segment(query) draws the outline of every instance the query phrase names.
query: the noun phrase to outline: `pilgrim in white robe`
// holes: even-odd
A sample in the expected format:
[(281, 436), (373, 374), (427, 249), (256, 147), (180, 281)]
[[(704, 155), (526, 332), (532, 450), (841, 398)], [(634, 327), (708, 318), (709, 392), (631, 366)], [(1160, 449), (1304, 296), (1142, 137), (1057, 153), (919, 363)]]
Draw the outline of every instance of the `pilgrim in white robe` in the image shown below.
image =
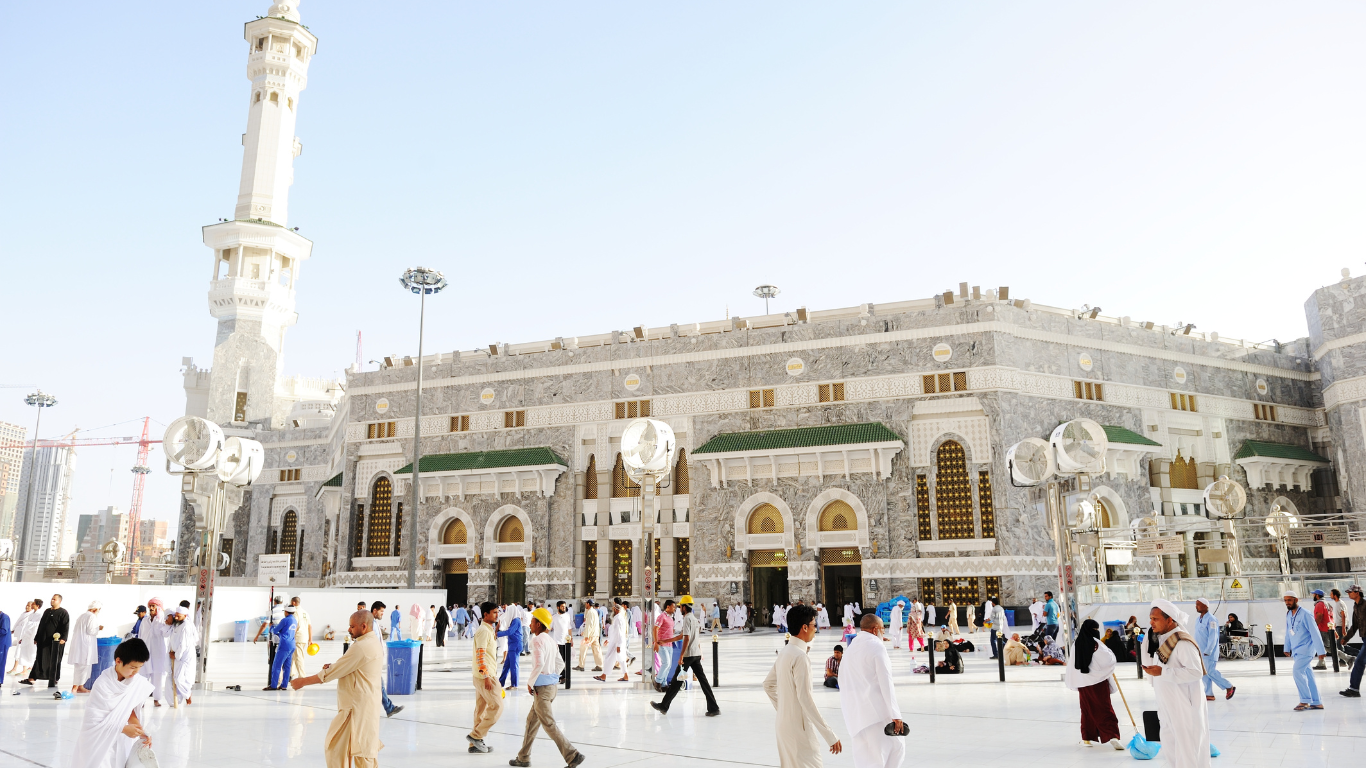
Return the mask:
[(140, 674), (151, 682), (153, 700), (158, 703), (169, 697), (170, 691), (167, 687), (167, 674), (169, 670), (169, 660), (167, 642), (172, 629), (166, 625), (164, 614), (159, 613), (156, 617), (149, 615), (144, 618), (135, 635), (147, 645), (150, 657), (141, 667)]
[[(1157, 699), (1158, 714), (1161, 725), (1161, 756), (1171, 768), (1192, 768), (1211, 766), (1207, 705), (1202, 688), (1203, 670), (1199, 648), (1194, 642), (1181, 641), (1177, 643), (1166, 664), (1162, 664), (1156, 654), (1148, 654), (1148, 642), (1143, 643), (1142, 664), (1146, 666), (1163, 666), (1161, 675), (1147, 675)], [(1157, 638), (1159, 646), (1177, 631), (1185, 631), (1179, 627)]]
[(130, 715), (136, 712), (140, 723), (144, 722), (142, 710), (151, 691), (151, 683), (140, 675), (132, 675), (120, 681), (115, 667), (110, 667), (98, 676), (85, 703), (83, 718), (71, 764), (71, 768), (124, 768), (129, 756), (139, 739), (124, 735), (121, 730), (129, 724)]
[(435, 639), (435, 615), (429, 606), (422, 609), (422, 637), (428, 639)]
[(199, 640), (199, 634), (193, 623), (187, 620), (172, 628), (167, 645), (168, 651), (175, 653), (173, 679), (169, 682), (180, 699), (189, 700), (192, 696), (192, 690), (195, 678), (197, 662), (197, 647)]
[(827, 610), (824, 605), (821, 605), (817, 613), (817, 629), (827, 629), (831, 626)]
[(627, 624), (629, 620), (625, 611), (618, 611), (612, 618), (609, 627), (602, 666), (603, 676), (609, 681), (613, 680), (615, 666), (620, 663), (623, 675), (628, 674)]
[(31, 610), (23, 613), (12, 627), (11, 631), (18, 647), (15, 665), (16, 671), (22, 671), (32, 667), (36, 659), (36, 645), (35, 640), (40, 611)]
[[(811, 667), (807, 643), (794, 636), (779, 652), (774, 665), (764, 682), (764, 689), (777, 711), (775, 727), (780, 768), (819, 768), (822, 764), (822, 755), (839, 740), (817, 708), (812, 694)], [(817, 738), (817, 734), (825, 743), (824, 747)]]
[(927, 604), (925, 610), (925, 624), (929, 627), (934, 627), (936, 624), (936, 607), (932, 604)]
[(98, 614), (87, 611), (80, 614), (73, 623), (68, 642), (66, 661), (74, 666), (74, 676), (73, 685), (84, 687), (90, 676), (92, 669), (98, 662), (98, 652), (97, 637), (99, 629)]
[(890, 641), (894, 647), (899, 646), (901, 638), (901, 632), (903, 620), (904, 603), (898, 602), (891, 610), (889, 627)]
[(860, 768), (896, 768), (904, 758), (906, 738), (886, 735), (884, 728), (894, 720), (903, 719), (896, 698), (887, 648), (880, 642), (867, 642), (876, 639), (871, 633), (860, 632), (858, 638), (868, 637), (862, 641), (848, 643), (839, 667), (840, 701), (846, 726), (850, 734), (854, 765)]
[(844, 607), (843, 614), (844, 624), (852, 623), (854, 615), (853, 603), (846, 603)]

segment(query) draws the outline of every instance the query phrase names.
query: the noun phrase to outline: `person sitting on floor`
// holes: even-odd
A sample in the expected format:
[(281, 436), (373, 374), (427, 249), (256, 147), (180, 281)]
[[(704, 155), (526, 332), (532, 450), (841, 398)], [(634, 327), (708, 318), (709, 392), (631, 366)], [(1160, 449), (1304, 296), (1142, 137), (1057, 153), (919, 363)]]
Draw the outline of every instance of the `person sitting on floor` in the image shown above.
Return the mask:
[(1029, 665), (1028, 656), (1024, 644), (1020, 642), (1020, 634), (1014, 633), (1006, 643), (1003, 650), (1005, 657), (1005, 663), (1012, 666), (1019, 665)]
[(1054, 642), (1054, 638), (1050, 636), (1045, 637), (1045, 643), (1041, 650), (1040, 662), (1045, 665), (1065, 665), (1065, 659), (1062, 649)]
[(833, 651), (833, 655), (826, 660), (823, 685), (828, 688), (839, 689), (839, 669), (844, 650), (842, 645), (835, 645)]
[(963, 672), (963, 661), (957, 649), (946, 641), (936, 641), (936, 650), (944, 653), (944, 659), (936, 663), (936, 674), (959, 674)]
[(1116, 632), (1112, 629), (1107, 629), (1102, 641), (1105, 646), (1114, 653), (1118, 663), (1131, 662), (1135, 660), (1133, 655), (1124, 639)]

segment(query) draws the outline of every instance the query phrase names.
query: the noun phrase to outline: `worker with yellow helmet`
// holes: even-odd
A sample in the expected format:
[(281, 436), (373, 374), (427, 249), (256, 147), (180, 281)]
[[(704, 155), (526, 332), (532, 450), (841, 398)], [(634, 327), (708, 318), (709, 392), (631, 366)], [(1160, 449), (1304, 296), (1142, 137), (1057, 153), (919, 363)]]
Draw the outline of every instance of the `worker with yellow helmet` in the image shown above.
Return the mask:
[(586, 758), (566, 739), (557, 726), (551, 706), (557, 692), (561, 674), (565, 665), (558, 647), (549, 631), (553, 621), (552, 613), (543, 606), (532, 612), (530, 625), (532, 662), (527, 689), (534, 698), (527, 718), (522, 747), (514, 759), (508, 761), (511, 766), (530, 766), (531, 749), (538, 731), (543, 728), (558, 748), (568, 768), (577, 768)]
[(685, 674), (690, 670), (702, 688), (707, 704), (706, 716), (711, 717), (719, 715), (719, 708), (705, 674), (701, 660), (701, 645), (699, 641), (701, 626), (698, 616), (694, 612), (694, 602), (690, 595), (683, 595), (678, 601), (682, 616), (676, 625), (677, 640), (682, 644), (678, 652), (676, 673), (665, 691), (665, 696), (662, 702), (651, 702), (651, 707), (663, 714), (667, 714), (670, 705), (683, 684)]

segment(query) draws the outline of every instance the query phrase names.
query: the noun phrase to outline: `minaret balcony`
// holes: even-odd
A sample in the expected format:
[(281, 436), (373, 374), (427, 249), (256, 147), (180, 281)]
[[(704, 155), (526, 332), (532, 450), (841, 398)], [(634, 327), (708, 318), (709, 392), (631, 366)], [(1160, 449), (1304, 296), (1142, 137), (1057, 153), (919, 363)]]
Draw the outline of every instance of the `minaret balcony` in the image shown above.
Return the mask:
[(253, 318), (277, 324), (292, 325), (297, 317), (294, 311), (295, 301), (294, 290), (275, 281), (237, 277), (229, 277), (211, 281), (208, 298), (210, 311), (215, 318)]

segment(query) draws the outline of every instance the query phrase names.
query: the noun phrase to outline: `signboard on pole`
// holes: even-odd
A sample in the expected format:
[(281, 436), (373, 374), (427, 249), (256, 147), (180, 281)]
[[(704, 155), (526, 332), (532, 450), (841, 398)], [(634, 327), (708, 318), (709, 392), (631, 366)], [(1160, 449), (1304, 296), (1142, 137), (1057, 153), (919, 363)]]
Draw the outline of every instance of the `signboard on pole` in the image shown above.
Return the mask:
[(270, 555), (263, 554), (259, 556), (257, 582), (257, 586), (270, 586), (279, 587), (288, 586), (290, 573), (290, 554)]
[(644, 569), (644, 583), (643, 587), (645, 599), (650, 599), (654, 597), (654, 572), (652, 567), (648, 566)]
[(1185, 542), (1183, 535), (1143, 538), (1135, 540), (1136, 548), (1134, 554), (1140, 557), (1182, 554)]
[(1223, 599), (1228, 600), (1252, 600), (1250, 583), (1246, 577), (1233, 577), (1224, 579), (1223, 590)]
[(1318, 547), (1323, 546), (1345, 546), (1349, 544), (1348, 528), (1344, 526), (1326, 526), (1322, 527), (1309, 527), (1291, 528), (1288, 532), (1288, 543), (1291, 548)]

